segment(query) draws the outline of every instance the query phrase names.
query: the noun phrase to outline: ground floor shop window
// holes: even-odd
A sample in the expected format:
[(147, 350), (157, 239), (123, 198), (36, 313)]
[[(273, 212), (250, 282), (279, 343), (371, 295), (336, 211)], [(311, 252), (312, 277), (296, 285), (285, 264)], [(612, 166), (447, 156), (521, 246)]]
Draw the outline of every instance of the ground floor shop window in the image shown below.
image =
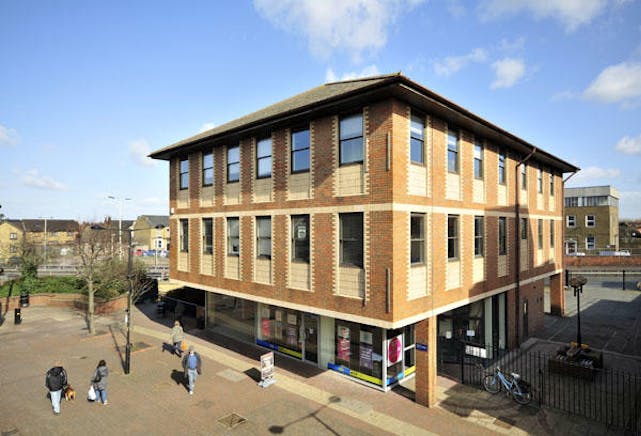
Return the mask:
[[(335, 325), (335, 364), (343, 367), (349, 370), (343, 372), (360, 379), (380, 385), (382, 384), (383, 369), (382, 340), (383, 331), (379, 328), (350, 322), (341, 320), (336, 320)], [(335, 367), (331, 369), (341, 370)]]
[(255, 325), (256, 303), (248, 300), (220, 294), (208, 293), (208, 327), (223, 334), (247, 341), (253, 341), (255, 336)]
[(263, 305), (260, 310), (260, 334), (258, 343), (281, 352), (302, 359), (301, 346), (299, 339), (302, 318), (300, 312), (293, 310), (279, 307)]

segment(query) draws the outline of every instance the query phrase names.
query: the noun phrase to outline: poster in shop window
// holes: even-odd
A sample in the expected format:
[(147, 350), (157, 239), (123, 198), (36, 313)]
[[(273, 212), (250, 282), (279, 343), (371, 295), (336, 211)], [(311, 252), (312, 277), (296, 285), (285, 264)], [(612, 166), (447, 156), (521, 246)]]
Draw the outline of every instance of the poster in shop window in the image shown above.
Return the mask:
[(270, 319), (262, 319), (261, 322), (261, 331), (262, 337), (263, 339), (267, 339), (271, 337), (270, 330)]
[(387, 349), (388, 362), (388, 366), (391, 366), (401, 361), (403, 356), (403, 335), (399, 335), (386, 341)]
[(294, 326), (288, 325), (286, 329), (286, 336), (287, 334), (286, 341), (287, 345), (292, 346), (296, 346), (297, 344), (297, 330), (296, 326)]
[(360, 346), (360, 359), (359, 363), (361, 368), (366, 368), (370, 370), (373, 369), (372, 349), (372, 345), (361, 343)]
[(337, 351), (337, 359), (344, 361), (350, 361), (350, 331), (348, 327), (338, 326)]

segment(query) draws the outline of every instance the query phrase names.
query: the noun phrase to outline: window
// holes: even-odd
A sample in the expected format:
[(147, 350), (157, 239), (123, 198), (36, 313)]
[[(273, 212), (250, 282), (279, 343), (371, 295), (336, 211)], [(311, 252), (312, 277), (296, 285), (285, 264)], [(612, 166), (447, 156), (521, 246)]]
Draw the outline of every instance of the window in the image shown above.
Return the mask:
[(15, 245), (11, 245), (10, 248), (10, 253), (17, 253), (18, 251), (18, 247)]
[(203, 254), (213, 254), (213, 218), (202, 218), (202, 244)]
[(339, 123), (340, 139), (340, 164), (342, 165), (361, 162), (363, 161), (363, 119), (362, 114), (357, 114), (341, 118)]
[(521, 189), (523, 190), (527, 190), (527, 165), (524, 163), (522, 163), (521, 166)]
[(186, 189), (188, 189), (189, 185), (189, 163), (188, 158), (185, 158), (180, 160), (179, 168), (180, 174), (180, 184), (179, 186), (181, 190)]
[(552, 249), (555, 245), (555, 230), (554, 221), (552, 220), (550, 220), (550, 226), (549, 224), (550, 230), (550, 246)]
[(425, 214), (412, 213), (410, 217), (410, 226), (411, 248), (411, 263), (412, 265), (425, 263), (425, 234), (424, 230), (425, 226)]
[(568, 215), (566, 218), (566, 226), (569, 228), (575, 228), (576, 224), (576, 217), (573, 215)]
[(458, 239), (459, 231), (458, 227), (459, 215), (448, 215), (448, 226), (447, 230), (448, 240), (448, 260), (454, 260), (458, 259), (459, 253), (459, 244)]
[(542, 249), (543, 247), (543, 238), (544, 240), (543, 233), (543, 221), (542, 219), (538, 219), (538, 249)]
[(257, 254), (256, 252), (257, 257), (271, 258), (271, 217), (257, 217), (256, 222)]
[(238, 145), (227, 148), (227, 182), (229, 183), (238, 182), (240, 177), (240, 149)]
[(310, 132), (308, 128), (303, 130), (293, 131), (291, 135), (291, 165), (292, 165), (291, 169), (292, 173), (303, 172), (309, 171), (310, 167)]
[(267, 178), (271, 177), (272, 167), (272, 142), (271, 138), (266, 138), (258, 141), (256, 145), (256, 158), (257, 178)]
[(227, 254), (231, 256), (239, 256), (239, 217), (234, 217), (232, 218), (227, 218)]
[(553, 196), (554, 196), (554, 174), (552, 171), (549, 176), (550, 178), (550, 186), (549, 184), (550, 191), (550, 195)]
[(528, 238), (528, 223), (527, 218), (520, 218), (520, 227), (521, 239), (523, 240), (527, 240)]
[(213, 152), (203, 153), (202, 158), (202, 182), (203, 186), (213, 186)]
[(498, 159), (498, 182), (501, 184), (506, 184), (506, 155), (504, 150), (499, 150)]
[(499, 217), (498, 222), (498, 243), (499, 255), (507, 255), (507, 217)]
[(474, 160), (473, 164), (474, 168), (474, 175), (475, 179), (483, 180), (483, 146), (481, 142), (477, 140), (474, 145)]
[(477, 257), (484, 257), (484, 217), (480, 216), (474, 216), (474, 255)]
[(410, 157), (412, 163), (424, 164), (424, 132), (425, 128), (424, 117), (412, 113), (410, 124)]
[(593, 236), (587, 236), (585, 240), (585, 249), (588, 250), (594, 250), (595, 248), (595, 237)]
[(10, 233), (10, 239), (13, 240), (17, 240), (17, 233)]
[(189, 252), (189, 227), (187, 219), (179, 219), (180, 227), (180, 252)]
[(596, 221), (596, 217), (593, 215), (586, 215), (585, 220), (585, 226), (588, 227), (595, 227)]
[(309, 235), (309, 215), (296, 215), (291, 217), (292, 247), (292, 261), (309, 263), (310, 242)]
[(458, 173), (459, 164), (458, 161), (458, 135), (457, 131), (451, 128), (448, 128), (447, 140), (448, 158), (448, 171), (454, 173)]
[(363, 268), (363, 213), (346, 213), (339, 214), (340, 226), (340, 261), (341, 265), (351, 265)]
[(578, 197), (568, 197), (564, 199), (565, 207), (578, 207), (579, 202), (578, 201)]
[(543, 193), (543, 173), (541, 168), (538, 168), (537, 171), (537, 192), (539, 193)]

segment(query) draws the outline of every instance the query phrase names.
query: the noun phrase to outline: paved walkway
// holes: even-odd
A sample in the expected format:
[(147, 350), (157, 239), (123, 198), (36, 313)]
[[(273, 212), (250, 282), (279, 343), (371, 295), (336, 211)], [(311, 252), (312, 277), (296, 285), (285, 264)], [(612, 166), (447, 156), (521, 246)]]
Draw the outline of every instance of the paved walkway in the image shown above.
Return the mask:
[[(134, 312), (132, 341), (136, 350), (132, 354), (131, 374), (123, 375), (124, 339), (121, 320), (111, 317), (98, 317), (98, 335), (88, 335), (82, 314), (64, 309), (37, 307), (23, 308), (23, 323), (15, 326), (9, 318), (0, 328), (0, 432), (4, 435), (59, 434), (66, 435), (89, 434), (216, 434), (265, 435), (271, 434), (366, 435), (396, 434), (415, 435), (555, 434), (578, 435), (608, 433), (604, 427), (581, 419), (536, 408), (519, 406), (504, 395), (492, 396), (480, 390), (439, 379), (439, 406), (429, 410), (411, 401), (411, 385), (386, 393), (355, 383), (332, 371), (325, 371), (292, 359), (276, 356), (276, 384), (264, 389), (257, 386), (259, 356), (264, 350), (254, 346), (218, 337), (210, 338), (188, 335), (187, 340), (203, 355), (203, 374), (197, 381), (193, 397), (189, 396), (184, 384), (179, 358), (162, 351), (161, 343), (168, 338), (170, 320), (156, 317), (151, 305)], [(79, 396), (75, 401), (63, 403), (61, 416), (53, 416), (44, 386), (44, 375), (56, 359), (61, 359)], [(106, 359), (111, 372), (108, 381), (109, 404), (104, 406), (86, 402), (85, 396), (91, 374), (99, 359)]]

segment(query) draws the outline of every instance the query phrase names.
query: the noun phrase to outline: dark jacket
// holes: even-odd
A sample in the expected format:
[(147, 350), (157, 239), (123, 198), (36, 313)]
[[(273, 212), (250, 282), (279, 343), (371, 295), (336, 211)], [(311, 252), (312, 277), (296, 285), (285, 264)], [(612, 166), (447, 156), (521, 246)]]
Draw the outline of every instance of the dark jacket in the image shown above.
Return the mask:
[(58, 391), (64, 388), (67, 384), (67, 375), (63, 367), (57, 366), (58, 367), (53, 367), (47, 372), (46, 377), (45, 384), (48, 389), (53, 392)]
[(94, 389), (99, 390), (106, 390), (106, 379), (108, 375), (108, 370), (107, 366), (100, 366), (95, 369), (91, 381), (93, 383)]
[[(186, 353), (183, 357), (182, 362), (182, 366), (186, 377), (187, 373), (188, 365), (189, 353)], [(194, 351), (195, 357), (196, 355), (197, 365), (196, 369), (198, 374), (201, 374), (202, 370), (202, 363), (200, 355), (196, 352)]]

